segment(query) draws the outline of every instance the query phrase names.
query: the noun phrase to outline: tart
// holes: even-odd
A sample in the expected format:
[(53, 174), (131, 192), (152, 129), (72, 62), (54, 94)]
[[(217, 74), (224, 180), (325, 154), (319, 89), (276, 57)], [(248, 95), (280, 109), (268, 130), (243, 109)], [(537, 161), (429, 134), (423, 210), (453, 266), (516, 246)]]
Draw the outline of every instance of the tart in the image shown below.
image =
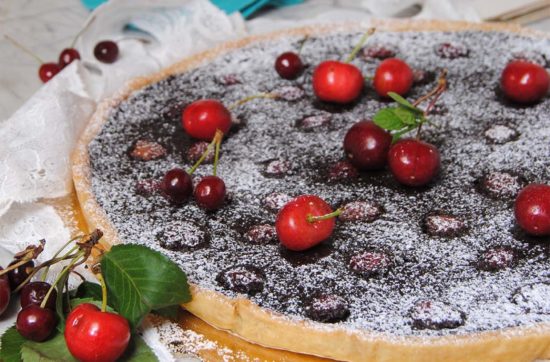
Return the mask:
[[(443, 169), (437, 179), (423, 188), (408, 188), (398, 184), (387, 170), (357, 173), (345, 160), (341, 145), (346, 131), (357, 121), (371, 117), (386, 104), (367, 85), (358, 101), (343, 106), (321, 102), (314, 97), (310, 82), (314, 66), (326, 59), (338, 59), (352, 48), (366, 28), (358, 24), (296, 29), (232, 42), (182, 61), (154, 76), (135, 80), (115, 97), (101, 105), (85, 131), (74, 154), (73, 174), (78, 197), (89, 227), (104, 229), (106, 243), (145, 243), (180, 264), (192, 282), (193, 301), (183, 307), (209, 324), (261, 345), (345, 361), (497, 361), (529, 361), (550, 356), (550, 267), (548, 238), (529, 237), (514, 224), (513, 198), (526, 183), (550, 181), (550, 99), (528, 106), (517, 106), (502, 96), (497, 83), (505, 63), (517, 57), (545, 63), (550, 53), (550, 41), (540, 34), (510, 26), (462, 23), (381, 21), (368, 24), (378, 29), (354, 62), (364, 74), (373, 74), (379, 61), (391, 54), (406, 60), (415, 69), (415, 83), (407, 98), (414, 99), (432, 88), (437, 70), (447, 68), (449, 88), (434, 110), (432, 121), (438, 125), (424, 128), (424, 138), (440, 149)], [(218, 173), (225, 181), (229, 193), (227, 203), (217, 212), (205, 212), (192, 201), (177, 207), (156, 191), (165, 172), (176, 166), (189, 167), (204, 146), (183, 133), (180, 116), (185, 106), (198, 99), (213, 98), (227, 105), (262, 91), (280, 94), (279, 99), (255, 99), (231, 111), (234, 123), (223, 144)], [(279, 246), (273, 227), (277, 212), (291, 197), (312, 193), (345, 210), (331, 238), (308, 251), (294, 252)], [(279, 78), (272, 65), (277, 55), (298, 48), (305, 35), (309, 36), (300, 53), (307, 69), (295, 81)], [(212, 165), (201, 165), (194, 177), (212, 174)]]

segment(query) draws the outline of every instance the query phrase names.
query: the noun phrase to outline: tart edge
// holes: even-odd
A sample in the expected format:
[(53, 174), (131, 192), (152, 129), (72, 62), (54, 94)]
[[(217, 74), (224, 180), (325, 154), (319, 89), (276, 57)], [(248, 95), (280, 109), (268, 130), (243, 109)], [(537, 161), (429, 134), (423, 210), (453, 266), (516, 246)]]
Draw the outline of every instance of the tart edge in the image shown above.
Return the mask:
[[(516, 327), (457, 336), (428, 337), (408, 336), (394, 336), (370, 331), (346, 329), (338, 326), (297, 319), (291, 319), (275, 312), (261, 308), (246, 298), (230, 298), (218, 292), (192, 285), (193, 300), (182, 307), (214, 327), (228, 331), (250, 342), (269, 347), (346, 361), (462, 361), (466, 360), (485, 361), (505, 360), (530, 361), (539, 358), (550, 358), (550, 324), (546, 323), (528, 327)], [(102, 101), (83, 132), (72, 155), (72, 169), (74, 185), (81, 208), (89, 229), (99, 228), (104, 232), (103, 247), (108, 248), (121, 242), (115, 229), (94, 196), (91, 185), (91, 172), (88, 145), (99, 133), (111, 110), (138, 90), (174, 74), (182, 73), (197, 67), (223, 54), (256, 42), (273, 40), (284, 36), (316, 35), (331, 32), (359, 31), (373, 26), (382, 31), (496, 31), (541, 38), (550, 38), (550, 34), (527, 29), (513, 24), (481, 23), (423, 20), (371, 20), (365, 22), (302, 27), (254, 36), (228, 42), (185, 59), (151, 76), (137, 78), (129, 82), (112, 98)]]

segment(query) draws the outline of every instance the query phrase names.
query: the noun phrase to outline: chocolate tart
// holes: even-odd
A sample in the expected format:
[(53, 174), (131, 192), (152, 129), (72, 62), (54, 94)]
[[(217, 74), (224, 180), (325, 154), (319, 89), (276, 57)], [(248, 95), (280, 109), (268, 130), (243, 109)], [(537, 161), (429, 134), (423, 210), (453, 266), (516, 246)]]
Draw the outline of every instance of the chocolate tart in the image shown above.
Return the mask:
[[(514, 196), (526, 183), (550, 181), (550, 99), (522, 108), (506, 101), (498, 90), (500, 72), (510, 59), (519, 57), (545, 63), (550, 53), (550, 40), (544, 35), (513, 26), (444, 22), (375, 21), (370, 23), (295, 29), (231, 42), (185, 60), (154, 76), (135, 80), (114, 98), (102, 103), (82, 136), (74, 155), (73, 174), (78, 197), (90, 228), (101, 228), (109, 245), (126, 242), (145, 244), (169, 256), (186, 271), (192, 284), (193, 301), (183, 307), (208, 323), (259, 345), (346, 361), (529, 361), (550, 356), (550, 280), (549, 239), (528, 237), (515, 226), (512, 208)], [(448, 69), (449, 90), (443, 95), (431, 119), (439, 127), (426, 127), (423, 138), (439, 147), (442, 157), (442, 173), (428, 188), (412, 189), (398, 185), (387, 171), (358, 173), (343, 160), (342, 139), (352, 123), (368, 118), (386, 104), (367, 86), (357, 102), (344, 106), (318, 102), (311, 91), (311, 74), (314, 66), (324, 59), (338, 59), (349, 52), (368, 25), (378, 29), (354, 63), (366, 74), (372, 74), (382, 58), (393, 55), (405, 59), (416, 71), (416, 81), (408, 98), (413, 100), (434, 86), (434, 74), (441, 68)], [(154, 191), (159, 178), (173, 166), (188, 167), (201, 146), (184, 134), (180, 121), (182, 108), (200, 98), (215, 98), (227, 105), (259, 92), (277, 92), (281, 99), (257, 99), (233, 110), (233, 129), (224, 141), (218, 174), (225, 180), (230, 196), (225, 206), (217, 212), (205, 213), (192, 202), (177, 207)], [(272, 228), (278, 208), (292, 196), (316, 193), (335, 207), (346, 206), (332, 238), (308, 252), (293, 253), (279, 246)], [(272, 66), (278, 54), (297, 48), (305, 35), (310, 35), (301, 52), (309, 67), (296, 81), (281, 80)], [(200, 166), (196, 177), (211, 174), (211, 165)], [(136, 152), (141, 146), (151, 152)]]

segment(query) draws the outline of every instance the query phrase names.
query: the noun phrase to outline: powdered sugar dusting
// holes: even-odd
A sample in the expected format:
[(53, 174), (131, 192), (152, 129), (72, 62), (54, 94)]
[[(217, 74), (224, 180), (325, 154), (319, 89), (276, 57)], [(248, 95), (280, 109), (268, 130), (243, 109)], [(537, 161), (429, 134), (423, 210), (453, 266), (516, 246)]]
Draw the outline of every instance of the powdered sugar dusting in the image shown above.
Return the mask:
[[(501, 70), (513, 56), (510, 50), (550, 55), (550, 42), (501, 33), (464, 32), (452, 33), (375, 33), (370, 42), (394, 50), (414, 68), (436, 73), (442, 66), (449, 70), (449, 90), (441, 97), (439, 110), (431, 119), (439, 128), (428, 126), (424, 131), (424, 138), (440, 147), (443, 169), (437, 182), (423, 190), (411, 190), (398, 185), (387, 171), (363, 174), (354, 180), (327, 182), (329, 169), (343, 159), (342, 141), (347, 130), (354, 122), (371, 117), (383, 106), (368, 86), (358, 103), (344, 107), (322, 104), (314, 99), (310, 81), (313, 66), (293, 83), (279, 78), (272, 66), (277, 54), (297, 48), (300, 37), (255, 45), (224, 55), (194, 71), (172, 77), (138, 92), (114, 110), (102, 132), (90, 145), (93, 190), (124, 241), (149, 245), (179, 262), (193, 283), (236, 297), (237, 293), (216, 280), (220, 272), (235, 266), (251, 265), (265, 273), (264, 287), (250, 298), (253, 302), (293, 318), (307, 318), (306, 309), (310, 296), (325, 294), (340, 296), (348, 302), (349, 316), (337, 325), (352, 329), (421, 336), (460, 334), (550, 321), (550, 314), (544, 300), (550, 300), (550, 291), (543, 285), (550, 282), (548, 240), (531, 243), (515, 229), (511, 200), (488, 196), (478, 190), (479, 179), (493, 172), (508, 172), (535, 183), (550, 181), (550, 100), (528, 107), (515, 107), (504, 100), (496, 89)], [(256, 99), (234, 110), (234, 116), (241, 121), (224, 141), (219, 171), (232, 195), (231, 202), (216, 213), (205, 213), (192, 202), (180, 207), (171, 206), (161, 195), (141, 196), (133, 190), (140, 179), (160, 179), (165, 171), (175, 166), (190, 166), (185, 154), (193, 142), (183, 134), (178, 113), (166, 111), (201, 98), (217, 98), (227, 105), (250, 95), (279, 90), (292, 85), (305, 93), (297, 99)], [(246, 232), (252, 225), (273, 224), (276, 210), (285, 195), (317, 194), (336, 207), (354, 200), (373, 200), (386, 211), (375, 221), (339, 223), (331, 240), (321, 249), (289, 257), (275, 243), (253, 245), (246, 240)], [(360, 39), (360, 33), (311, 37), (302, 48), (302, 59), (313, 65), (325, 59), (339, 59)], [(156, 234), (177, 221), (193, 222), (208, 233), (209, 245), (192, 250), (172, 251), (162, 247)], [(442, 210), (461, 217), (468, 226), (467, 232), (445, 238), (425, 233), (424, 217), (435, 210)], [(367, 277), (349, 271), (350, 256), (376, 249), (392, 257), (388, 272)], [(478, 259), (487, 249), (506, 246), (522, 252), (514, 266), (493, 272), (478, 269)], [(419, 301), (429, 301), (437, 307), (439, 319), (455, 321), (464, 314), (464, 323), (452, 322), (449, 327), (432, 329), (416, 327), (410, 312)], [(152, 139), (167, 149), (165, 158), (144, 162), (131, 159), (126, 152), (137, 139)], [(516, 127), (519, 137), (504, 143), (488, 141), (485, 131), (505, 120)], [(322, 131), (306, 132), (296, 125), (305, 117), (330, 112), (330, 127), (321, 127)], [(293, 170), (279, 178), (265, 174), (266, 162), (286, 159)], [(366, 76), (374, 74), (379, 59), (358, 57), (354, 62)], [(442, 44), (460, 44), (460, 56), (455, 57), (439, 56), (437, 49)], [(415, 99), (433, 87), (433, 83), (415, 85), (408, 99)], [(230, 74), (240, 81), (229, 86), (218, 80)], [(212, 165), (200, 166), (197, 176), (212, 174)]]

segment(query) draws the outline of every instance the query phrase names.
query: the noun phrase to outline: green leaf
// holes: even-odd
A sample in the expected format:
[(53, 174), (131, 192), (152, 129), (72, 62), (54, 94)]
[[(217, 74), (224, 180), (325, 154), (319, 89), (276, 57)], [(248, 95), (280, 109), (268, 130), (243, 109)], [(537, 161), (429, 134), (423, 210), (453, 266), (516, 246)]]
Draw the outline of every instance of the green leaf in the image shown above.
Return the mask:
[(65, 304), (63, 299), (67, 296), (63, 291), (67, 282), (69, 277), (69, 273), (62, 276), (56, 285), (57, 292), (56, 305), (56, 312), (59, 322), (56, 328), (61, 332), (63, 332), (65, 327), (65, 314), (63, 313)]
[(83, 281), (78, 287), (76, 291), (76, 297), (81, 298), (91, 298), (95, 300), (102, 300), (102, 294), (101, 287), (99, 284), (90, 282), (88, 281)]
[(412, 104), (404, 98), (398, 94), (393, 92), (388, 92), (388, 96), (391, 98), (401, 106), (412, 111), (416, 113), (423, 114), (423, 111), (419, 109)]
[(17, 331), (14, 325), (4, 332), (1, 338), (0, 359), (4, 362), (21, 362), (21, 348), (22, 344), (26, 341)]
[(399, 117), (404, 124), (407, 125), (415, 125), (418, 123), (417, 119), (418, 115), (408, 109), (400, 107), (397, 108), (393, 110), (393, 111), (397, 117)]
[(57, 333), (54, 337), (44, 342), (40, 342), (26, 341), (21, 348), (21, 353), (23, 362), (48, 362), (52, 361), (72, 362), (76, 362), (77, 360), (73, 358), (67, 348), (63, 333)]
[(392, 143), (394, 143), (399, 140), (401, 136), (417, 128), (416, 126), (409, 126), (397, 132), (392, 135)]
[(392, 107), (386, 108), (380, 110), (374, 115), (373, 120), (375, 124), (384, 129), (389, 130), (398, 130), (402, 129), (405, 125), (401, 119), (394, 111), (397, 107)]
[(144, 316), (152, 310), (180, 304), (190, 301), (191, 297), (186, 275), (176, 264), (160, 253), (143, 246), (127, 244), (113, 246), (111, 250), (104, 255), (101, 262), (101, 269), (112, 299), (111, 303), (118, 312), (128, 320), (134, 329), (140, 324)]
[(144, 342), (142, 338), (136, 335), (133, 335), (127, 350), (120, 358), (118, 361), (123, 362), (159, 362), (156, 356), (149, 346)]
[(172, 320), (177, 319), (181, 307), (178, 305), (173, 305), (175, 306), (171, 306), (154, 310), (152, 311), (153, 313), (158, 315)]

